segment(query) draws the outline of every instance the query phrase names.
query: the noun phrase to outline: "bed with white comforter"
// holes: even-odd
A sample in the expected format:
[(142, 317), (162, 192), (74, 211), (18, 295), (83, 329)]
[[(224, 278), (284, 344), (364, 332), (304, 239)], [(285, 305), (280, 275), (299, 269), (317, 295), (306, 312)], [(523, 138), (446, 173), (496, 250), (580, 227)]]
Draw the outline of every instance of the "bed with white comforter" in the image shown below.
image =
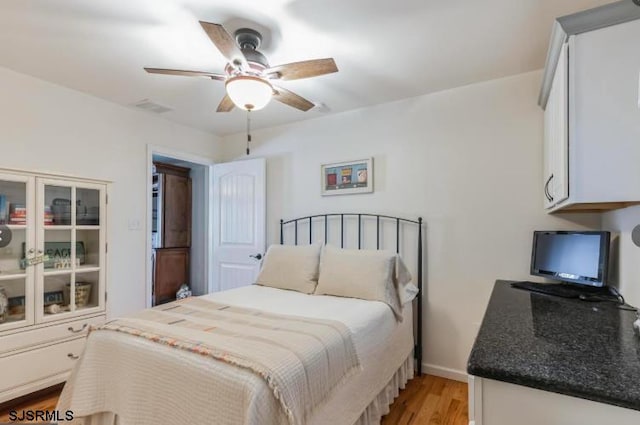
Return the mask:
[[(285, 425), (291, 422), (265, 380), (252, 371), (188, 351), (181, 350), (146, 339), (120, 332), (92, 332), (83, 356), (64, 389), (57, 408), (72, 410), (80, 422), (90, 425), (155, 425), (160, 424)], [(332, 296), (310, 295), (288, 290), (254, 285), (208, 295), (202, 298), (228, 305), (260, 310), (271, 313), (343, 322), (351, 333), (360, 367), (337, 385), (321, 403), (310, 407), (310, 414), (303, 420), (306, 425), (366, 425), (378, 423), (381, 415), (387, 412), (388, 406), (404, 383), (413, 376), (413, 321), (411, 303), (404, 305), (402, 321), (397, 320), (389, 306), (382, 302)]]

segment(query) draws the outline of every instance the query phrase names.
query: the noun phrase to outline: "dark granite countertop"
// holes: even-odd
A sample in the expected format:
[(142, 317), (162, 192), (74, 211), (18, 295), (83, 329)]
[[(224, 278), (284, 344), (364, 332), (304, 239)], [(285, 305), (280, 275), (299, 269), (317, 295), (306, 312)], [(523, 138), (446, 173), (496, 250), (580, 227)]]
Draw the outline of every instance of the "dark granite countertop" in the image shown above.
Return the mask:
[(500, 281), (496, 283), (468, 363), (468, 374), (521, 385), (632, 409), (640, 410), (640, 339), (633, 332), (634, 312), (619, 309), (611, 302), (593, 302), (561, 298), (512, 288), (509, 281)]

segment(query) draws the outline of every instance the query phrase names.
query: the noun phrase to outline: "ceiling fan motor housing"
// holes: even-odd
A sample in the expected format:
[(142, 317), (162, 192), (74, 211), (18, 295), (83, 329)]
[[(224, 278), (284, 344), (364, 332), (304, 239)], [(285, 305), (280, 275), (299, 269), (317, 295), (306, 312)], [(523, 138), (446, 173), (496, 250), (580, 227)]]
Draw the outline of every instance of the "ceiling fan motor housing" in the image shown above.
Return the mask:
[(260, 46), (262, 42), (262, 35), (257, 31), (247, 28), (242, 28), (237, 30), (234, 34), (236, 41), (247, 61), (255, 69), (259, 71), (269, 68), (268, 62), (265, 56), (257, 50)]

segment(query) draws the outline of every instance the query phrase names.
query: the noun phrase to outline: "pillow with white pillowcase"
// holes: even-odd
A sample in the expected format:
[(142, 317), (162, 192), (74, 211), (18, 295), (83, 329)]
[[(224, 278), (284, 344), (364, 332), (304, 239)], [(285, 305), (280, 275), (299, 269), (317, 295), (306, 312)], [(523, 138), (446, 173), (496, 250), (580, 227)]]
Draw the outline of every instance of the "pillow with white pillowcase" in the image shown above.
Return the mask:
[(351, 250), (338, 248), (327, 244), (322, 251), (318, 284), (315, 291), (315, 295), (330, 295), (385, 302), (391, 308), (398, 320), (402, 321), (402, 306), (411, 300), (415, 295), (409, 286), (408, 292), (406, 288), (410, 285), (411, 275), (399, 256), (394, 252), (382, 250)]
[(258, 285), (297, 291), (307, 294), (312, 294), (316, 287), (318, 280), (321, 243), (307, 245), (271, 245), (268, 250), (263, 261), (262, 267), (256, 281)]

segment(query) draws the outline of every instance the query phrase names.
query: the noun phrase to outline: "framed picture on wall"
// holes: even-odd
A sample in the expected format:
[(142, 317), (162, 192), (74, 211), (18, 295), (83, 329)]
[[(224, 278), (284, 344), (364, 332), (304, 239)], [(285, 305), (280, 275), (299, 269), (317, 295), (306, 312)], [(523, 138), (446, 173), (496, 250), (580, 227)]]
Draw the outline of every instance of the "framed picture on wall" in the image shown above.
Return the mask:
[(373, 158), (321, 165), (321, 179), (322, 183), (321, 192), (322, 196), (364, 193), (368, 193), (373, 192)]

